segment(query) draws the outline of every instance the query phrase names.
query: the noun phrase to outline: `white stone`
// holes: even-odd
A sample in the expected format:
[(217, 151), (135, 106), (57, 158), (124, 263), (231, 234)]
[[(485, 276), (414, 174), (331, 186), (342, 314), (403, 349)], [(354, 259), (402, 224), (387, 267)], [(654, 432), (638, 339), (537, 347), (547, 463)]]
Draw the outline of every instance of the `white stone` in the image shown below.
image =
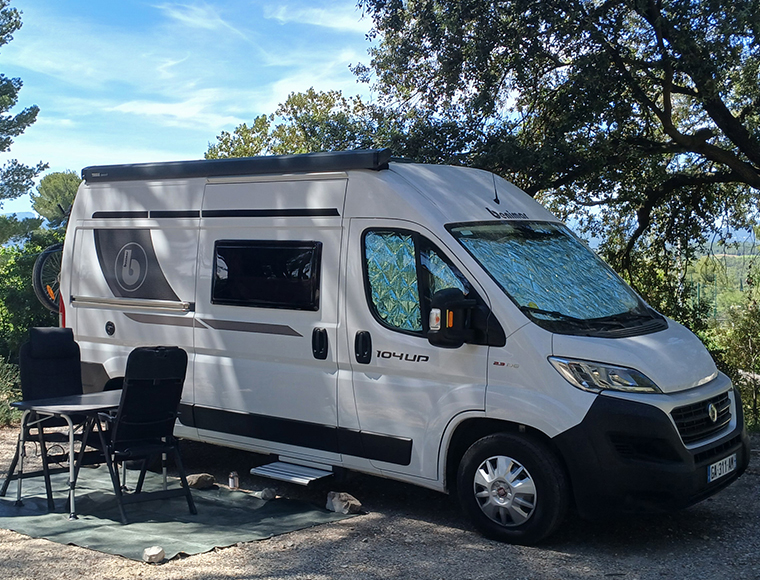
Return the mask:
[(344, 492), (329, 492), (327, 498), (326, 509), (337, 513), (350, 514), (360, 513), (362, 509), (362, 504), (356, 498), (349, 494)]
[(259, 491), (254, 491), (250, 494), (257, 498), (268, 501), (274, 499), (276, 496), (276, 490), (267, 487)]
[(150, 563), (157, 563), (163, 561), (165, 557), (165, 552), (163, 548), (159, 546), (151, 546), (153, 547), (146, 548), (143, 553), (143, 561)]
[(212, 487), (216, 482), (214, 476), (210, 474), (204, 473), (199, 474), (192, 474), (187, 476), (188, 484), (190, 488), (201, 489), (207, 489)]

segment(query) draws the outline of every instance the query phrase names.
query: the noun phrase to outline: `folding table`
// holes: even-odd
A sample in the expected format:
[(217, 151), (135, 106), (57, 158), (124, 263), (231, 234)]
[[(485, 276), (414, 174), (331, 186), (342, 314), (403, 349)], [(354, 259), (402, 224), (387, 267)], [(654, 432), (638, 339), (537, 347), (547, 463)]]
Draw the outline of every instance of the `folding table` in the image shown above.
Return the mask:
[[(22, 417), (19, 443), (19, 459), (17, 479), (17, 494), (16, 505), (22, 505), (22, 494), (23, 462), (25, 455), (25, 437), (26, 427), (51, 416), (63, 418), (68, 423), (69, 438), (69, 519), (77, 519), (75, 507), (75, 490), (77, 473), (76, 458), (76, 453), (74, 449), (74, 426), (71, 417), (80, 416), (86, 416), (85, 433), (89, 433), (93, 424), (97, 421), (99, 413), (111, 411), (118, 408), (121, 396), (121, 390), (114, 390), (29, 401), (14, 402), (10, 405), (25, 412)], [(84, 440), (81, 445), (86, 445)]]

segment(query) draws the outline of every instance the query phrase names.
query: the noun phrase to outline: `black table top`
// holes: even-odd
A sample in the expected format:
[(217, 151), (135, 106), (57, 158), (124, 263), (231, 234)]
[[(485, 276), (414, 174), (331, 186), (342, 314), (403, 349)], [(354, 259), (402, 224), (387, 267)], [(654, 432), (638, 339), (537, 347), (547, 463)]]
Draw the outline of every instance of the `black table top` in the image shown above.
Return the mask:
[(97, 392), (35, 400), (13, 402), (11, 406), (24, 411), (29, 410), (44, 413), (67, 415), (71, 414), (94, 413), (111, 409), (118, 407), (121, 396), (121, 390)]

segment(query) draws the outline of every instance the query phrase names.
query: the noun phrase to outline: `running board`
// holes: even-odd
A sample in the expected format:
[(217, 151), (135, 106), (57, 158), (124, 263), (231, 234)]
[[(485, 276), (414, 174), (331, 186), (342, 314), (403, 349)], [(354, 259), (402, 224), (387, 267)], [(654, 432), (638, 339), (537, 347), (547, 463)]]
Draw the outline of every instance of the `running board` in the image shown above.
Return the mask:
[(276, 462), (252, 468), (250, 474), (306, 486), (316, 480), (333, 475), (332, 471), (320, 469), (278, 461)]

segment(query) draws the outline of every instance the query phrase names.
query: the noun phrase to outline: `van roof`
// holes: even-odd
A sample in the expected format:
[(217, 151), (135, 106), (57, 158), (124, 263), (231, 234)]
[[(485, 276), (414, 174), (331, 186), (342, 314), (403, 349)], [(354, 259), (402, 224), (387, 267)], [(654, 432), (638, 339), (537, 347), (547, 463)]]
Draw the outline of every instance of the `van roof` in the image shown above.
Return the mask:
[(89, 166), (82, 170), (82, 177), (87, 183), (154, 179), (172, 179), (245, 175), (313, 172), (344, 171), (354, 169), (365, 169), (378, 170), (387, 169), (391, 154), (390, 149), (373, 149), (286, 155), (167, 162), (117, 165)]

